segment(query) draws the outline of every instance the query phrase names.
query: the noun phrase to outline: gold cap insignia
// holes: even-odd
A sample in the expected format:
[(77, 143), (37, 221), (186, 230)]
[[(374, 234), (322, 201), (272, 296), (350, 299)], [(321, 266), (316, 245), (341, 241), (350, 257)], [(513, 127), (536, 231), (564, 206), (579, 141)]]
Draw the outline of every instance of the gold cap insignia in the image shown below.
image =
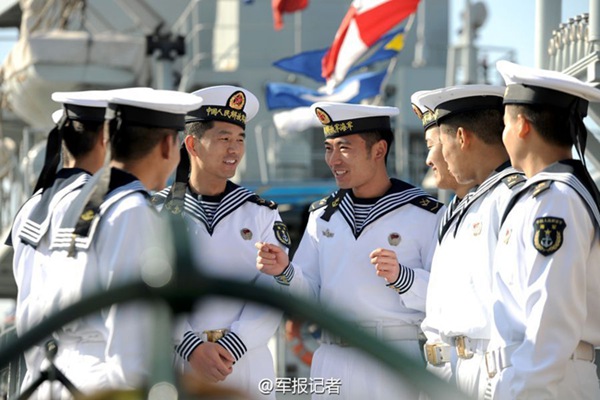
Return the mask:
[(427, 125), (430, 123), (435, 121), (435, 115), (434, 113), (430, 111), (426, 111), (424, 114), (423, 112), (422, 121), (423, 126)]
[(411, 104), (412, 109), (415, 114), (416, 114), (419, 119), (422, 119), (423, 117), (423, 113), (419, 107), (414, 104)]
[(330, 116), (322, 109), (318, 107), (315, 110), (316, 115), (319, 120), (323, 125), (327, 125), (331, 123), (332, 121)]
[(235, 91), (230, 97), (228, 101), (228, 107), (237, 110), (241, 110), (245, 107), (246, 99), (245, 94), (241, 91)]
[(251, 240), (253, 236), (253, 234), (251, 230), (247, 228), (243, 228), (240, 232), (241, 235), (244, 240)]

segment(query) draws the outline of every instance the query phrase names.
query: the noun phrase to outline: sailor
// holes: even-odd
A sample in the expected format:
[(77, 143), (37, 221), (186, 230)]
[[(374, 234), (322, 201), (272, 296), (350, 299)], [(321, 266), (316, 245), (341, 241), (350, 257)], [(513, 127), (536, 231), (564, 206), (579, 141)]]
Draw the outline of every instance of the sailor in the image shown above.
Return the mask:
[[(259, 103), (255, 95), (243, 88), (232, 86), (213, 86), (192, 93), (203, 98), (202, 106), (186, 116), (185, 138), (175, 184), (154, 196), (153, 201), (161, 211), (182, 215), (189, 229), (196, 266), (205, 274), (230, 278), (257, 285), (264, 285), (274, 288), (279, 287), (272, 278), (262, 274), (255, 269), (256, 251), (254, 244), (258, 241), (274, 242), (284, 254), (290, 245), (290, 237), (273, 201), (264, 200), (250, 190), (231, 182), (245, 153), (246, 127), (258, 112)], [(259, 391), (259, 383), (266, 379), (275, 382), (273, 358), (267, 345), (280, 323), (282, 315), (280, 311), (245, 301), (216, 298), (209, 298), (198, 303), (180, 327), (176, 336), (179, 368), (186, 372), (194, 372), (201, 380), (240, 390), (257, 399), (275, 398), (275, 391), (266, 396)]]
[[(425, 104), (423, 100), (431, 99), (429, 90), (415, 92), (411, 97), (411, 103), (413, 110), (422, 123), (425, 134), (425, 141), (428, 151), (425, 163), (430, 167), (437, 188), (453, 192), (454, 196), (448, 206), (442, 219), (444, 221), (452, 219), (458, 205), (472, 187), (473, 183), (460, 184), (448, 169), (448, 165), (443, 157), (440, 136), (440, 131), (434, 110), (436, 105), (432, 103)], [(427, 363), (427, 370), (448, 381), (454, 378), (453, 371), (456, 365), (456, 354), (450, 351), (447, 345), (446, 353), (442, 358), (449, 359), (450, 362)], [(430, 343), (442, 344), (439, 333), (430, 326), (422, 327)], [(442, 242), (438, 241), (436, 246), (440, 247), (448, 244), (451, 240), (446, 240)], [(432, 265), (432, 276), (434, 274), (435, 256), (434, 252), (434, 261)], [(426, 310), (426, 316), (433, 312)], [(430, 302), (426, 302), (426, 308), (430, 306)], [(430, 275), (430, 285), (433, 277)], [(444, 224), (441, 220), (440, 226)]]
[[(499, 61), (496, 66), (506, 83), (503, 139), (514, 167), (524, 171), (528, 181), (513, 198), (504, 214), (494, 260), (494, 282), (493, 286), (494, 316), (491, 340), (484, 370), (490, 379), (487, 397), (495, 399), (599, 399), (600, 393), (594, 360), (594, 348), (600, 345), (600, 297), (598, 292), (600, 285), (600, 241), (600, 194), (584, 163), (587, 132), (583, 119), (587, 113), (589, 102), (600, 102), (600, 90), (565, 74), (522, 66), (506, 61)], [(578, 159), (573, 158), (572, 147), (577, 149)]]
[[(426, 290), (439, 221), (445, 207), (419, 188), (388, 176), (386, 162), (393, 138), (391, 118), (399, 113), (398, 108), (323, 102), (310, 106), (324, 127), (325, 139), (325, 160), (332, 172), (340, 189), (328, 197), (312, 205), (308, 225), (291, 264), (286, 253), (270, 243), (262, 242), (258, 244), (257, 268), (293, 290), (320, 301), (321, 305), (354, 322), (366, 332), (395, 346), (417, 360), (421, 358), (419, 342), (420, 324), (424, 316)], [(324, 332), (321, 338), (321, 344), (314, 354), (311, 369), (311, 379), (335, 379), (340, 385), (332, 390), (312, 393), (314, 398), (418, 398), (418, 393), (411, 385), (356, 349), (348, 346), (343, 337)]]
[(428, 362), (434, 365), (444, 362), (444, 355), (449, 349), (457, 359), (455, 379), (458, 388), (473, 397), (482, 398), (487, 379), (480, 379), (480, 370), (489, 341), (491, 321), (491, 272), (493, 251), (497, 241), (500, 219), (513, 191), (525, 180), (520, 173), (510, 166), (509, 158), (502, 142), (502, 98), (505, 87), (486, 85), (460, 85), (432, 91), (421, 99), (435, 111), (440, 132), (443, 155), (450, 171), (459, 183), (475, 187), (462, 200), (451, 215), (444, 219), (439, 232), (439, 245), (434, 256), (427, 298), (427, 314), (422, 327), (428, 338), (425, 351)]
[[(200, 106), (201, 98), (184, 93), (144, 88), (132, 88), (112, 92), (107, 100), (105, 128), (109, 136), (111, 159), (110, 166), (103, 167), (84, 185), (65, 211), (52, 232), (49, 256), (42, 267), (46, 269), (45, 290), (38, 298), (45, 316), (49, 316), (89, 295), (141, 279), (142, 268), (157, 259), (169, 259), (168, 248), (162, 235), (166, 228), (149, 202), (149, 191), (161, 189), (179, 161), (179, 147), (178, 130), (183, 129), (185, 113)], [(133, 303), (123, 305), (117, 304), (66, 325), (52, 335), (59, 347), (54, 362), (57, 368), (84, 394), (107, 388), (137, 388), (144, 384), (147, 372), (152, 313), (143, 305)], [(37, 398), (71, 398), (70, 394), (63, 388), (46, 384), (37, 391)]]
[[(45, 162), (35, 187), (34, 193), (24, 204), (16, 215), (7, 244), (12, 245), (14, 250), (13, 265), (13, 273), (17, 287), (17, 295), (15, 317), (17, 334), (21, 335), (41, 322), (43, 316), (39, 309), (29, 306), (37, 304), (36, 297), (44, 290), (46, 270), (40, 267), (48, 255), (49, 249), (49, 240), (47, 234), (52, 221), (59, 217), (60, 203), (68, 204), (91, 175), (102, 167), (106, 152), (106, 140), (103, 134), (103, 126), (107, 93), (103, 91), (85, 91), (81, 92), (54, 92), (51, 99), (62, 104), (62, 108), (53, 114), (55, 126), (48, 136), (46, 147)], [(21, 386), (28, 387), (40, 374), (39, 367), (45, 356), (44, 348), (37, 346), (25, 353), (27, 371)], [(61, 159), (61, 147), (63, 147), (63, 160), (68, 153), (72, 166), (58, 170)]]

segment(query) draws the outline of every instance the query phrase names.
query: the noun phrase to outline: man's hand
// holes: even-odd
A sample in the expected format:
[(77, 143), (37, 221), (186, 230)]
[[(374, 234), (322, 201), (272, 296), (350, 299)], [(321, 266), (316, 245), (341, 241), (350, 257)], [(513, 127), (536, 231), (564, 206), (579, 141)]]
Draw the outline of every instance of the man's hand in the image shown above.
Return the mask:
[(190, 365), (199, 374), (200, 378), (208, 382), (215, 383), (222, 381), (232, 372), (232, 367), (235, 360), (233, 356), (222, 346), (216, 343), (208, 342), (204, 342), (193, 350), (189, 358)]
[(396, 253), (394, 251), (381, 248), (379, 248), (370, 253), (370, 261), (375, 267), (377, 276), (383, 277), (388, 284), (392, 284), (398, 279), (400, 272), (400, 266), (398, 262)]
[(257, 261), (256, 265), (257, 269), (263, 273), (274, 276), (282, 274), (285, 269), (289, 264), (289, 258), (287, 253), (283, 249), (276, 245), (263, 242), (257, 242), (254, 246), (258, 249), (257, 256)]

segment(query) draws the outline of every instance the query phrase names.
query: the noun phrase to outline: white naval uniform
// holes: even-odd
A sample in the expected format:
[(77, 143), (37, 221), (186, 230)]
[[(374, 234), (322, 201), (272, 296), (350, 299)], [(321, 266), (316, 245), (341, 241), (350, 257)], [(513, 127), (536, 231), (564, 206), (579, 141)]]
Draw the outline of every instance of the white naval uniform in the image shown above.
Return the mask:
[[(63, 209), (88, 179), (90, 175), (84, 170), (73, 168), (64, 168), (59, 171), (52, 186), (44, 190), (40, 190), (27, 200), (16, 215), (11, 231), (11, 244), (14, 250), (13, 263), (13, 275), (18, 289), (17, 294), (15, 316), (15, 326), (19, 336), (40, 323), (43, 318), (43, 311), (37, 307), (36, 297), (45, 290), (47, 270), (43, 267), (49, 255), (49, 242), (51, 226), (55, 226), (62, 216)], [(22, 383), (22, 388), (27, 388), (40, 375), (40, 366), (45, 358), (45, 349), (41, 346), (35, 346), (24, 353), (25, 362), (27, 370)], [(31, 218), (36, 214), (42, 216), (41, 220), (35, 221)]]
[[(428, 344), (439, 343), (455, 346), (455, 338), (461, 336), (468, 338), (467, 343), (470, 358), (458, 358), (456, 346), (450, 349), (452, 358), (456, 363), (453, 380), (461, 390), (470, 396), (481, 398), (484, 393), (487, 381), (486, 376), (480, 379), (480, 371), (489, 340), (492, 315), (491, 281), (493, 253), (496, 246), (501, 217), (512, 195), (526, 179), (506, 162), (496, 170), (483, 182), (464, 197), (456, 209), (438, 244), (433, 259), (427, 297), (426, 317), (422, 325)], [(450, 373), (449, 364), (438, 368), (427, 367), (429, 370), (446, 369), (446, 374)]]
[[(380, 338), (388, 332), (397, 331), (390, 343), (420, 362), (421, 355), (418, 342), (419, 326), (424, 316), (426, 293), (431, 260), (435, 246), (438, 222), (445, 207), (420, 189), (392, 178), (392, 188), (373, 205), (361, 231), (355, 230), (353, 200), (350, 192), (339, 190), (319, 206), (313, 206), (305, 232), (290, 267), (284, 272), (292, 290), (320, 301), (321, 305), (340, 314), (340, 316), (361, 326), (374, 326), (382, 332)], [(379, 363), (356, 349), (323, 341), (313, 356), (311, 371), (312, 380), (327, 380), (332, 378), (340, 380), (339, 394), (326, 392), (321, 396), (313, 393), (313, 398), (348, 399), (363, 398), (384, 399), (399, 398), (406, 399), (418, 397), (418, 392), (398, 375), (392, 373)], [(386, 286), (386, 281), (377, 275), (368, 255), (378, 247), (395, 251), (402, 270), (401, 277), (396, 284), (396, 290)]]
[[(52, 235), (51, 252), (44, 266), (46, 273), (45, 290), (35, 297), (35, 307), (47, 317), (89, 295), (141, 279), (140, 272), (142, 264), (152, 257), (160, 257), (159, 252), (169, 252), (159, 234), (165, 228), (159, 215), (150, 205), (147, 192), (141, 183), (131, 175), (113, 168), (111, 178), (111, 191), (106, 195), (98, 213), (101, 217), (90, 236), (77, 243), (75, 254), (71, 245), (72, 230), (61, 225), (57, 233)], [(150, 351), (151, 313), (146, 305), (135, 302), (126, 305), (114, 304), (110, 307), (68, 324), (53, 334), (59, 346), (55, 364), (75, 386), (85, 394), (106, 389), (128, 389), (141, 387), (145, 382)], [(54, 398), (71, 398), (70, 394), (58, 383), (51, 388), (48, 384), (42, 385), (34, 397), (39, 399)]]
[(489, 362), (497, 367), (496, 375), (489, 381), (490, 398), (502, 400), (510, 399), (599, 399), (600, 395), (595, 364), (572, 356), (581, 341), (596, 346), (600, 345), (600, 243), (599, 235), (600, 217), (598, 206), (582, 184), (586, 179), (578, 179), (563, 167), (571, 165), (580, 171), (584, 168), (579, 161), (572, 160), (554, 164), (529, 179), (509, 210), (501, 229), (494, 260), (494, 323), (489, 350), (505, 349), (504, 359), (501, 363), (495, 357)]
[[(260, 273), (256, 268), (256, 242), (277, 243), (286, 250), (290, 243), (287, 230), (281, 231), (283, 225), (275, 203), (265, 201), (252, 192), (229, 181), (223, 196), (218, 198), (220, 201), (212, 222), (208, 220), (197, 195), (187, 190), (183, 215), (188, 227), (191, 243), (191, 251), (199, 269), (203, 273), (218, 277), (233, 279), (281, 290), (271, 277)], [(221, 297), (210, 297), (196, 303), (193, 310), (177, 328), (175, 338), (177, 345), (177, 364), (179, 369), (186, 372), (192, 372), (188, 359), (193, 350), (202, 343), (202, 333), (207, 330), (227, 329), (231, 332), (217, 342), (226, 348), (236, 360), (233, 371), (220, 385), (238, 389), (257, 399), (275, 398), (275, 392), (266, 395), (259, 393), (259, 382), (265, 378), (275, 383), (273, 358), (267, 344), (278, 328), (282, 317), (281, 311), (245, 301)], [(160, 209), (170, 189), (165, 189), (154, 196), (153, 201)]]

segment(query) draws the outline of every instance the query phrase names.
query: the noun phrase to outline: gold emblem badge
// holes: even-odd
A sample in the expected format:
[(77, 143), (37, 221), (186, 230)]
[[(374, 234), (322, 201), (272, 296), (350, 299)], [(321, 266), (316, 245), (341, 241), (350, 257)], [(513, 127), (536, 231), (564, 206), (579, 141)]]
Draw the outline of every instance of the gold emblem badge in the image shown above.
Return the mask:
[(550, 217), (544, 217), (538, 218), (534, 221), (534, 233), (533, 242), (537, 251), (544, 256), (550, 255), (557, 251), (562, 246), (563, 240), (563, 232), (566, 227), (566, 223), (562, 218)]
[(472, 223), (471, 227), (473, 235), (473, 236), (477, 236), (481, 234), (482, 230), (482, 223), (481, 221), (477, 221), (477, 222)]
[(326, 125), (330, 124), (332, 120), (331, 119), (329, 115), (322, 109), (318, 107), (315, 110), (316, 115), (320, 122), (324, 125)]
[(389, 244), (393, 246), (398, 246), (401, 240), (401, 235), (396, 232), (394, 232), (389, 234), (388, 239)]
[(419, 107), (414, 104), (411, 104), (412, 109), (415, 114), (416, 114), (419, 119), (421, 119), (423, 118), (423, 114)]
[(328, 229), (324, 230), (326, 231), (322, 231), (323, 235), (328, 238), (330, 238), (334, 236), (334, 233), (332, 232)]
[(331, 204), (332, 207), (338, 207), (340, 203), (340, 199), (339, 197), (335, 199)]
[(235, 91), (230, 97), (228, 101), (228, 107), (237, 110), (242, 110), (245, 106), (246, 101), (245, 94), (241, 91)]
[(251, 230), (247, 228), (243, 228), (240, 232), (241, 235), (244, 240), (251, 240), (253, 236), (253, 234)]
[(287, 227), (284, 223), (280, 221), (276, 221), (273, 226), (274, 232), (276, 237), (278, 241), (287, 247), (291, 247), (291, 239), (288, 232)]
[(80, 219), (83, 221), (90, 221), (94, 218), (95, 214), (93, 210), (86, 210), (80, 217)]

